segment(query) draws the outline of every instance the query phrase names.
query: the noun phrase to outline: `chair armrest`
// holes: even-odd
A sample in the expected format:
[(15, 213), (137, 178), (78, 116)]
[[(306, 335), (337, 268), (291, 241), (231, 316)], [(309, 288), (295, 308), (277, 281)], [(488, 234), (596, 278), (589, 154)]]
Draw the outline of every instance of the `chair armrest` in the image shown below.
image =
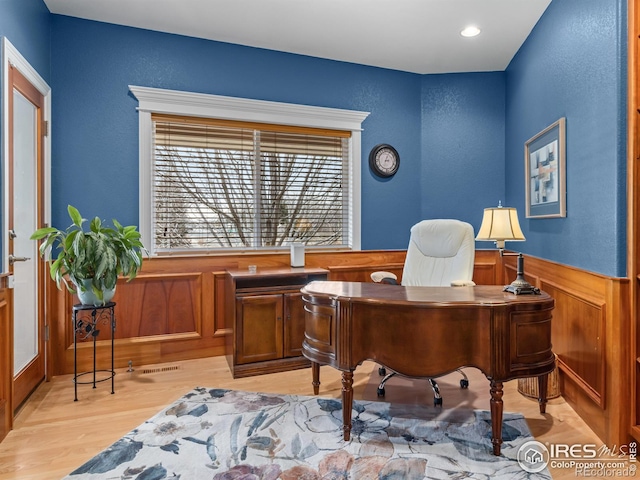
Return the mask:
[(386, 283), (397, 284), (397, 276), (391, 272), (381, 271), (378, 271), (371, 273), (370, 278), (371, 276), (372, 281), (376, 283)]
[(471, 281), (463, 280), (455, 280), (451, 282), (451, 286), (453, 287), (466, 286), (474, 286), (476, 285), (475, 282)]

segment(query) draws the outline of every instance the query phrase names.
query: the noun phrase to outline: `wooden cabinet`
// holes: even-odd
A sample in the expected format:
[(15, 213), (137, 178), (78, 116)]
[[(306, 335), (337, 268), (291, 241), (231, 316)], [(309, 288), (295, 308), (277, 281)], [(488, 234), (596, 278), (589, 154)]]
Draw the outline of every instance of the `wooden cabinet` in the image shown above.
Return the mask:
[(304, 307), (300, 289), (310, 281), (327, 279), (328, 270), (314, 268), (281, 268), (263, 270), (259, 269), (254, 273), (247, 271), (227, 271), (225, 289), (227, 296), (226, 325), (233, 332), (227, 344), (227, 357), (234, 378), (282, 371), (309, 366), (310, 362), (302, 356), (302, 342), (304, 338)]
[(301, 348), (304, 337), (304, 314), (301, 293), (278, 293), (262, 295), (256, 295), (249, 293), (236, 295), (236, 326), (237, 330), (236, 337), (237, 347), (236, 364), (243, 364), (301, 356), (303, 352)]
[(285, 308), (286, 306), (284, 321), (284, 336), (283, 340), (284, 344), (283, 356), (287, 357), (302, 356), (302, 343), (304, 339), (305, 331), (305, 318), (304, 305), (301, 293), (285, 294)]
[(283, 299), (281, 294), (270, 294), (268, 295), (237, 295), (236, 300), (236, 364), (242, 364), (279, 359), (283, 357)]

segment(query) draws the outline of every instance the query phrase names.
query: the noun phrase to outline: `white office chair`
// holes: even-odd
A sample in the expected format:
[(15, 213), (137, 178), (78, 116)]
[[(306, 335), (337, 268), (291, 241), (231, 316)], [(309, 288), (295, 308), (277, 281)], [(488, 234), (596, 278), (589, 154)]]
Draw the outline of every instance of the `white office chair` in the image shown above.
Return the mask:
[[(472, 281), (475, 252), (475, 244), (473, 227), (468, 223), (451, 219), (436, 219), (434, 220), (423, 220), (412, 227), (408, 249), (404, 265), (401, 284), (405, 286), (472, 286), (476, 284)], [(397, 276), (389, 272), (375, 272), (371, 274), (372, 280), (377, 283), (397, 283)], [(384, 377), (378, 388), (378, 396), (385, 396), (385, 383), (397, 372), (387, 373), (383, 365), (379, 370), (379, 374)], [(442, 405), (442, 400), (436, 380), (428, 379), (434, 393), (434, 405)], [(468, 379), (462, 370), (457, 370), (463, 377), (460, 381), (461, 388), (467, 388), (469, 384)]]

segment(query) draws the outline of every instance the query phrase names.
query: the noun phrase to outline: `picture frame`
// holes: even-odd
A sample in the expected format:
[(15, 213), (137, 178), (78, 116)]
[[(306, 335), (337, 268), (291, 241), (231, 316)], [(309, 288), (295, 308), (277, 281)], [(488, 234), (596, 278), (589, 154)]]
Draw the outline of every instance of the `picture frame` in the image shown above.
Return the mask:
[(526, 210), (526, 218), (543, 218), (566, 217), (566, 193), (565, 124), (567, 120), (563, 117), (558, 120), (525, 142), (524, 154), (525, 158)]

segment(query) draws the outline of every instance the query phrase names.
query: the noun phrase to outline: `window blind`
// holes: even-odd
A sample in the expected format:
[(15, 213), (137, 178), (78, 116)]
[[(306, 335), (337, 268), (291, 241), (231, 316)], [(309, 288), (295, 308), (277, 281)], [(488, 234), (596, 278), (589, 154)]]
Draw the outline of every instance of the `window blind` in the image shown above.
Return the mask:
[(345, 247), (350, 243), (350, 226), (349, 132), (218, 120), (152, 115), (153, 133), (153, 216), (155, 248), (159, 253), (195, 249), (244, 249), (275, 248), (288, 245), (292, 241), (304, 243), (308, 246)]

